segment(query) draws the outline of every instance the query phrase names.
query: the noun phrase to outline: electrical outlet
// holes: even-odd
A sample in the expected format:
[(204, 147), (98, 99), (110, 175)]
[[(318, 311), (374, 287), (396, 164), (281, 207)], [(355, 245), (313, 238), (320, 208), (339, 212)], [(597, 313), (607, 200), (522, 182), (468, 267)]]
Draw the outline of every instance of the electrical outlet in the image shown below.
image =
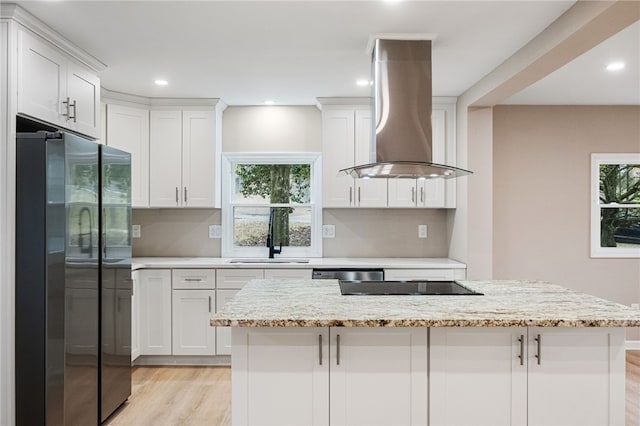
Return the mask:
[(418, 238), (427, 238), (427, 225), (418, 225)]
[(139, 225), (132, 225), (132, 238), (141, 238), (141, 226)]
[(335, 225), (323, 225), (322, 228), (322, 234), (323, 238), (335, 238)]
[(211, 239), (217, 239), (221, 238), (221, 225), (209, 225), (208, 230), (208, 237)]

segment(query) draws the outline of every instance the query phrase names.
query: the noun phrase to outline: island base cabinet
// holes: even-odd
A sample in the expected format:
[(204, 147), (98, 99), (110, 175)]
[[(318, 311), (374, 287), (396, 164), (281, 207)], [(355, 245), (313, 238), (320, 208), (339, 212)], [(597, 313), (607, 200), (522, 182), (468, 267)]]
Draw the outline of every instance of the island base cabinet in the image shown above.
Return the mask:
[(330, 328), (331, 363), (330, 368), (330, 425), (426, 425), (428, 412), (427, 355), (427, 328), (352, 328)]
[(427, 328), (232, 328), (233, 349), (232, 356), (232, 421), (234, 425), (270, 424), (277, 425), (427, 425)]
[(463, 327), (441, 328), (430, 328), (430, 374), (429, 378), (430, 396), (429, 404), (430, 424), (436, 426), (457, 426), (480, 425), (493, 426), (526, 425), (526, 388), (527, 384), (526, 347), (527, 328), (500, 328)]
[(528, 380), (528, 426), (550, 426), (625, 425), (625, 352), (624, 329), (618, 328), (529, 328)]
[(475, 425), (581, 426), (592, 425), (624, 425), (624, 406), (625, 394), (624, 371), (624, 330), (619, 328), (590, 327), (582, 328), (558, 328), (554, 327), (536, 328), (437, 328), (430, 328), (430, 374), (429, 378), (430, 396), (430, 426)]
[(328, 344), (329, 328), (232, 328), (232, 424), (237, 425), (329, 425), (329, 375)]

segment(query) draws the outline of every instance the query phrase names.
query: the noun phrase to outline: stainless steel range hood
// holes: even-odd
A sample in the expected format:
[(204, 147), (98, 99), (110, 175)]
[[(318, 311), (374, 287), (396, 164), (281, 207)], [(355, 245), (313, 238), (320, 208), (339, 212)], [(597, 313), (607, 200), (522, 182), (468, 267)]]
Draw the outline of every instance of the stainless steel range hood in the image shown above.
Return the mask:
[(373, 87), (372, 122), (373, 126), (372, 159), (370, 164), (360, 165), (341, 170), (356, 178), (450, 178), (468, 175), (471, 171), (432, 162), (432, 136), (431, 115), (432, 111), (431, 48), (431, 40), (399, 40), (376, 39), (372, 56)]

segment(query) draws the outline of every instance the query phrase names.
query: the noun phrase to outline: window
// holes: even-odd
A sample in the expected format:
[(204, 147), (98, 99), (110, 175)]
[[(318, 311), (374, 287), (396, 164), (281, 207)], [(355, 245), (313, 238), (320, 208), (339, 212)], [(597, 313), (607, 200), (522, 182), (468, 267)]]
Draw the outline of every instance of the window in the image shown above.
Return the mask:
[(307, 153), (295, 154), (284, 153), (280, 154), (223, 154), (222, 224), (223, 228), (222, 253), (224, 257), (268, 257), (267, 237), (270, 233), (273, 238), (273, 245), (278, 247), (282, 246), (281, 257), (321, 257), (321, 249), (320, 154), (316, 153)]
[(640, 153), (632, 154), (591, 154), (591, 257), (640, 257)]

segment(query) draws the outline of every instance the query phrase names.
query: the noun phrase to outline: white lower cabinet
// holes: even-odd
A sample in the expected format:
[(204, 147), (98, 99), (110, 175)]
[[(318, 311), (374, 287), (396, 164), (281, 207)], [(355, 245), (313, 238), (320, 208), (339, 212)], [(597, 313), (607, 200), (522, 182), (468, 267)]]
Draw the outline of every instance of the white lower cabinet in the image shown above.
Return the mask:
[(173, 303), (172, 318), (173, 355), (214, 355), (216, 345), (215, 328), (210, 326), (209, 322), (214, 311), (216, 295), (214, 290), (197, 290), (189, 289), (185, 290), (179, 289), (172, 292)]
[(426, 425), (428, 412), (427, 332), (427, 328), (330, 328), (330, 380), (330, 425)]
[(172, 355), (172, 323), (171, 306), (172, 302), (171, 277), (171, 270), (150, 270), (138, 270), (140, 303), (139, 321), (140, 355)]
[(233, 386), (233, 424), (241, 425), (264, 424), (347, 425), (423, 425), (427, 423), (427, 328), (421, 328), (303, 328), (234, 328), (232, 364)]
[[(231, 355), (232, 344), (231, 339), (231, 327), (215, 327), (216, 331), (216, 355)], [(216, 291), (216, 312), (220, 310), (236, 295), (239, 290), (225, 289), (220, 289)]]
[(560, 425), (564, 426), (611, 425), (625, 425), (625, 357), (624, 344), (625, 334), (623, 328), (530, 328), (528, 339), (528, 425), (535, 426)]
[(624, 425), (624, 330), (616, 328), (548, 328), (432, 328), (430, 332), (430, 374), (429, 378), (430, 396), (430, 425), (518, 425), (545, 426)]
[(140, 284), (139, 271), (133, 271), (132, 274), (131, 310), (131, 356), (132, 362), (140, 356), (140, 339), (139, 326), (140, 322), (139, 318), (140, 314), (140, 297), (139, 293), (140, 289)]
[[(526, 358), (522, 357), (522, 366), (519, 357), (520, 344), (518, 340), (522, 335), (526, 340), (527, 332), (526, 328), (488, 328), (475, 327), (471, 328), (430, 328), (430, 368), (429, 385), (430, 391), (429, 408), (431, 425), (467, 426), (472, 425), (502, 426), (511, 425), (526, 425), (526, 395), (527, 373)], [(527, 350), (523, 340), (523, 351)]]

